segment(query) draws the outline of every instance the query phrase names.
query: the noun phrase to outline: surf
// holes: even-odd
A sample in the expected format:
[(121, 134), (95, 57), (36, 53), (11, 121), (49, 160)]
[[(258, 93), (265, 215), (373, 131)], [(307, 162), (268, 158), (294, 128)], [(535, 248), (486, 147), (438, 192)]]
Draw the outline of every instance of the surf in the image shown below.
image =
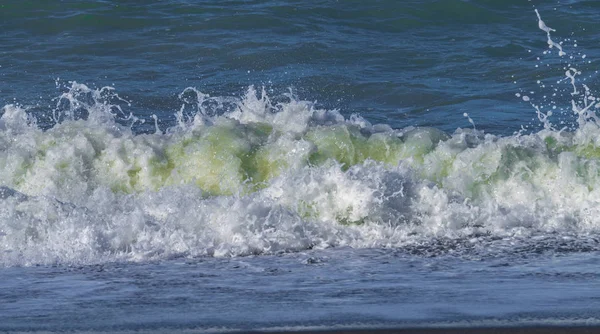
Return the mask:
[[(43, 117), (31, 112), (27, 106), (10, 104), (3, 107), (0, 122), (0, 238), (1, 264), (5, 266), (43, 264), (102, 263), (108, 261), (145, 261), (175, 257), (236, 256), (279, 253), (331, 247), (427, 249), (429, 254), (442, 254), (450, 249), (484, 253), (496, 248), (508, 251), (516, 244), (526, 248), (533, 243), (551, 248), (568, 239), (573, 240), (571, 249), (599, 249), (593, 235), (599, 231), (600, 152), (597, 141), (600, 132), (595, 111), (599, 106), (592, 89), (578, 81), (580, 70), (568, 65), (562, 83), (570, 87), (570, 110), (577, 119), (577, 127), (557, 126), (551, 122), (557, 111), (553, 103), (518, 93), (532, 108), (544, 129), (537, 131), (519, 131), (506, 137), (478, 130), (467, 114), (470, 125), (449, 134), (430, 127), (393, 128), (386, 124), (374, 124), (356, 114), (345, 117), (340, 111), (324, 109), (289, 92), (275, 96), (251, 85), (242, 96), (210, 96), (191, 86), (180, 93), (181, 109), (174, 113), (175, 122), (162, 130), (155, 115), (153, 126), (126, 111), (130, 103), (112, 87), (94, 88), (72, 81), (55, 100), (56, 107)], [(553, 29), (548, 27), (537, 10), (538, 27), (547, 33), (549, 50), (558, 50), (558, 57), (568, 56), (570, 52), (552, 38)]]

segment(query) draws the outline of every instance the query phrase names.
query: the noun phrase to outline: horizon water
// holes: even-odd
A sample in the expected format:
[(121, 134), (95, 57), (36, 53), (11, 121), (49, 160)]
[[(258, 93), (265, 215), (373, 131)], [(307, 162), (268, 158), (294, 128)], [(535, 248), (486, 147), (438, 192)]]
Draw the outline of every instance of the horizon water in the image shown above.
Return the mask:
[(3, 106), (0, 123), (0, 331), (177, 331), (212, 332), (254, 330), (466, 326), (598, 325), (600, 317), (598, 256), (600, 249), (600, 136), (598, 84), (600, 7), (589, 1), (479, 1), (332, 2), (228, 1), (220, 3), (179, 1), (116, 3), (108, 1), (1, 4), (3, 41), (0, 51), (0, 102)]

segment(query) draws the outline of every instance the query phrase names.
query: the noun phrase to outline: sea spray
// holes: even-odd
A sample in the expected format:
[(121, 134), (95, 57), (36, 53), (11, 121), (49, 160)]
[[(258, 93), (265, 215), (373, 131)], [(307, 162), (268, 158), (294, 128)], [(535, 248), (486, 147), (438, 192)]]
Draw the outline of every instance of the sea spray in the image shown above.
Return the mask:
[(538, 23), (539, 29), (540, 29), (546, 32), (547, 36), (547, 41), (549, 48), (553, 48), (554, 47), (558, 49), (559, 50), (558, 54), (562, 57), (563, 56), (567, 54), (563, 51), (563, 50), (562, 46), (560, 44), (553, 41), (550, 33), (556, 31), (556, 30), (549, 27), (548, 27), (542, 19), (537, 9), (535, 9), (535, 12), (538, 18)]
[(364, 247), (408, 247), (429, 242), (433, 253), (438, 241), (471, 238), (522, 238), (534, 235), (550, 238), (571, 235), (582, 237), (599, 229), (597, 197), (600, 183), (595, 145), (591, 141), (598, 128), (586, 128), (570, 134), (549, 129), (534, 134), (500, 137), (474, 130), (460, 129), (450, 136), (431, 128), (392, 129), (384, 125), (373, 125), (358, 116), (346, 119), (336, 111), (317, 109), (309, 102), (291, 99), (273, 107), (265, 93), (251, 87), (232, 112), (186, 119), (165, 133), (136, 134), (110, 117), (96, 117), (95, 112), (108, 115), (105, 103), (89, 108), (87, 120), (68, 118), (46, 131), (41, 131), (21, 107), (6, 105), (2, 119), (2, 182), (7, 186), (0, 216), (4, 265), (24, 265), (38, 263), (82, 263), (127, 260), (144, 260), (176, 256), (231, 256), (339, 246)]
[[(278, 98), (251, 86), (241, 98), (211, 96), (189, 86), (178, 95), (182, 103), (173, 126), (161, 129), (157, 123), (146, 133), (134, 130), (143, 121), (125, 111), (129, 103), (109, 87), (94, 89), (74, 81), (57, 99), (51, 125), (46, 125), (21, 105), (5, 105), (0, 120), (0, 253), (0, 263), (6, 266), (51, 263), (100, 263), (108, 261), (143, 261), (173, 257), (228, 256), (287, 252), (330, 247), (392, 247), (433, 255), (470, 248), (478, 252), (513, 251), (530, 247), (555, 248), (568, 236), (570, 250), (599, 248), (593, 236), (600, 230), (598, 125), (594, 110), (598, 105), (590, 87), (578, 85), (579, 71), (572, 65), (564, 71), (571, 101), (570, 110), (578, 116), (578, 129), (557, 128), (549, 118), (554, 114), (536, 99), (524, 94), (533, 106), (545, 128), (536, 133), (495, 136), (474, 127), (448, 134), (433, 128), (394, 129), (386, 124), (373, 124), (359, 116), (344, 117), (339, 111), (323, 109), (290, 93)], [(549, 35), (551, 31), (536, 11), (540, 28)], [(561, 46), (552, 40), (551, 48)]]

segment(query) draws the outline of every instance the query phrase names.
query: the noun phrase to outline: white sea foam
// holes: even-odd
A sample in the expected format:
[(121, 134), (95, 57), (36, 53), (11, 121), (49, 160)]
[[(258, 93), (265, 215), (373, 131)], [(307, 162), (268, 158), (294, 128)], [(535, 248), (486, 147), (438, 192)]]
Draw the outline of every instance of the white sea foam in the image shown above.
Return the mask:
[[(579, 127), (571, 132), (555, 129), (550, 120), (553, 111), (545, 111), (528, 95), (516, 94), (533, 105), (544, 128), (541, 132), (501, 137), (478, 131), (470, 116), (464, 113), (474, 129), (457, 129), (451, 136), (433, 128), (392, 129), (389, 125), (374, 125), (357, 115), (345, 119), (337, 110), (323, 110), (290, 94), (276, 103), (263, 91), (250, 87), (243, 98), (211, 97), (190, 86), (179, 95), (184, 104), (177, 114), (177, 124), (163, 133), (135, 134), (129, 125), (140, 121), (134, 116), (126, 114), (121, 106), (128, 103), (108, 87), (93, 89), (77, 82), (57, 98), (57, 112), (52, 115), (55, 125), (44, 131), (26, 108), (16, 105), (4, 105), (0, 121), (0, 264), (7, 266), (46, 263), (95, 263), (109, 261), (139, 261), (185, 256), (233, 256), (341, 246), (360, 247), (416, 247), (429, 244), (429, 255), (464, 242), (506, 248), (520, 244), (548, 242), (566, 237), (590, 248), (591, 236), (600, 231), (600, 127), (594, 110), (599, 106), (589, 87), (577, 83), (578, 70), (570, 66), (564, 73), (571, 87), (571, 110), (578, 116)], [(536, 10), (540, 29), (547, 33), (549, 46), (563, 48), (550, 39), (551, 28), (547, 27)]]
[[(139, 261), (181, 256), (233, 256), (341, 246), (362, 247), (404, 247), (443, 240), (467, 240), (484, 237), (522, 239), (529, 236), (569, 235), (583, 238), (600, 230), (598, 125), (591, 117), (573, 134), (546, 129), (538, 133), (501, 137), (461, 128), (450, 136), (430, 128), (394, 130), (387, 126), (375, 126), (357, 116), (345, 120), (337, 111), (319, 110), (311, 103), (290, 98), (288, 102), (272, 105), (266, 94), (250, 87), (245, 97), (238, 100), (236, 109), (221, 115), (204, 114), (184, 120), (166, 133), (137, 134), (115, 122), (113, 112), (117, 109), (104, 102), (88, 105), (86, 120), (70, 116), (44, 132), (24, 109), (14, 105), (5, 105), (0, 123), (0, 154), (2, 193), (0, 200), (0, 244), (2, 265), (28, 265), (38, 263), (94, 263), (108, 261)], [(72, 85), (80, 92), (98, 93), (80, 84)]]

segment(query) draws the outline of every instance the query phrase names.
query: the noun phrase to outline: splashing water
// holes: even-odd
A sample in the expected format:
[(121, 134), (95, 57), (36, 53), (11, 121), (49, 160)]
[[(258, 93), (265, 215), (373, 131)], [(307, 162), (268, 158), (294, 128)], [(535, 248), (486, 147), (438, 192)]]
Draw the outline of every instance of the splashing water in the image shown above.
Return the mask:
[(549, 46), (549, 48), (556, 47), (559, 51), (559, 56), (565, 56), (566, 54), (563, 50), (562, 46), (552, 40), (551, 35), (550, 33), (556, 31), (556, 30), (546, 26), (545, 22), (542, 20), (540, 15), (537, 9), (535, 9), (535, 12), (538, 18), (538, 23), (539, 29), (540, 29), (546, 32), (547, 36), (547, 42)]
[[(576, 77), (583, 73), (572, 64), (574, 59), (572, 55), (564, 64), (564, 78), (557, 81), (557, 85), (565, 81), (569, 83), (572, 91), (569, 94), (569, 102), (570, 106), (568, 109), (576, 118), (577, 127), (571, 128), (577, 133), (582, 131), (580, 130), (593, 124), (597, 125), (598, 119), (594, 111), (600, 106), (596, 101), (597, 99), (593, 94), (590, 88), (585, 84), (578, 84)], [(517, 93), (516, 96), (522, 98), (524, 102), (529, 102), (536, 112), (538, 120), (543, 125), (545, 129), (551, 129), (556, 131), (555, 125), (551, 121), (551, 117), (555, 115), (554, 110), (558, 109), (566, 111), (568, 108), (557, 108), (557, 102), (553, 100), (548, 101), (548, 97), (545, 93), (541, 102), (537, 102), (528, 95)], [(556, 47), (559, 51), (560, 58), (567, 55), (563, 50), (561, 45), (552, 41), (550, 33), (557, 30), (548, 27), (541, 18), (537, 9), (534, 9), (538, 19), (539, 28), (547, 33), (548, 37), (548, 44), (550, 48)], [(549, 98), (557, 98), (558, 89), (554, 85), (550, 85), (554, 92)], [(537, 82), (541, 89), (547, 89), (546, 84), (539, 80)], [(551, 110), (544, 111), (543, 109), (551, 106)], [(580, 59), (586, 59), (585, 54)], [(560, 124), (565, 124), (563, 120)], [(578, 46), (575, 42), (574, 47)], [(565, 125), (562, 130), (567, 128)], [(548, 54), (545, 50), (544, 54)]]
[[(52, 127), (43, 130), (22, 105), (5, 105), (0, 120), (0, 240), (1, 264), (6, 266), (45, 263), (96, 263), (108, 261), (141, 261), (179, 256), (233, 256), (341, 246), (372, 247), (427, 248), (430, 254), (442, 253), (451, 243), (453, 249), (476, 248), (481, 252), (514, 250), (516, 245), (550, 247), (570, 237), (572, 250), (598, 248), (592, 236), (600, 230), (600, 173), (597, 117), (594, 111), (599, 105), (587, 86), (577, 87), (577, 69), (570, 67), (564, 72), (573, 89), (571, 110), (578, 116), (579, 128), (573, 131), (556, 130), (548, 118), (553, 115), (529, 99), (545, 129), (537, 133), (500, 137), (478, 131), (468, 113), (464, 114), (474, 129), (457, 129), (451, 136), (433, 128), (394, 129), (384, 124), (372, 124), (360, 116), (343, 117), (337, 110), (323, 110), (290, 94), (276, 100), (251, 86), (243, 97), (212, 97), (190, 86), (179, 94), (183, 106), (176, 114), (176, 125), (162, 132), (155, 117), (155, 133), (136, 134), (132, 126), (143, 121), (122, 110), (130, 102), (119, 97), (111, 86), (95, 90), (76, 82), (57, 98)], [(549, 48), (557, 48), (561, 57), (567, 53), (551, 39), (551, 32), (536, 9), (540, 29), (547, 32)]]

